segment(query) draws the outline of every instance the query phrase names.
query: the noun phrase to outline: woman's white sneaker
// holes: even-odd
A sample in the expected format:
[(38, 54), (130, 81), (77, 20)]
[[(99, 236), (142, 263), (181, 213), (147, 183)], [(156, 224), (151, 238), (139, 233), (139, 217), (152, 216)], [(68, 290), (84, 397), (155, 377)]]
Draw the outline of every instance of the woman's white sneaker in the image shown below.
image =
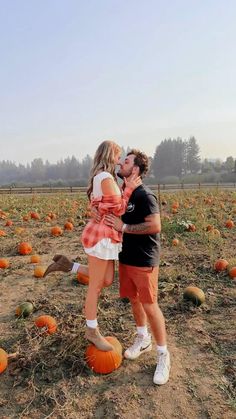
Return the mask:
[(158, 363), (157, 364), (153, 379), (154, 384), (160, 385), (164, 384), (168, 381), (169, 377), (170, 367), (170, 355), (168, 351), (165, 353), (163, 353), (159, 355)]
[(137, 358), (142, 354), (146, 352), (151, 351), (152, 347), (151, 336), (149, 333), (148, 335), (144, 337), (143, 335), (137, 335), (135, 339), (134, 344), (125, 351), (124, 356), (126, 359), (130, 359), (132, 360)]

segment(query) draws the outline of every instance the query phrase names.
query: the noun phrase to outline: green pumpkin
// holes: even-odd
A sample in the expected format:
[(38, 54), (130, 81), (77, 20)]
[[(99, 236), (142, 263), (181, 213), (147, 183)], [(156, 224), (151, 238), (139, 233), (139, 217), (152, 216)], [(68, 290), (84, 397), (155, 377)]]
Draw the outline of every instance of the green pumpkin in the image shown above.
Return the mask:
[(16, 309), (16, 316), (19, 317), (24, 317), (24, 318), (29, 316), (33, 311), (34, 307), (32, 303), (30, 302), (22, 302)]
[(183, 298), (188, 301), (190, 301), (197, 306), (199, 306), (203, 303), (205, 302), (205, 295), (203, 291), (199, 288), (194, 286), (189, 286), (184, 289)]

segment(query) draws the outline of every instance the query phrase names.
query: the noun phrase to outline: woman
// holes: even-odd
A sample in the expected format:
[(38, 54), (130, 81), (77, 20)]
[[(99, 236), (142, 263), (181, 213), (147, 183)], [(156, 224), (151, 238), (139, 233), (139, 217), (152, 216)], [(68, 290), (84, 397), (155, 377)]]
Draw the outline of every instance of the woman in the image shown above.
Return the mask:
[[(95, 154), (91, 171), (87, 193), (90, 201), (91, 208), (96, 208), (101, 218), (98, 223), (93, 217), (85, 227), (82, 234), (82, 242), (85, 251), (88, 256), (88, 264), (89, 282), (85, 305), (86, 327), (85, 337), (99, 349), (105, 351), (114, 349), (99, 332), (97, 318), (97, 306), (99, 295), (102, 289), (112, 284), (114, 276), (114, 265), (122, 246), (122, 233), (118, 232), (112, 227), (104, 224), (104, 216), (111, 213), (120, 217), (125, 211), (128, 201), (134, 189), (141, 184), (141, 179), (135, 174), (130, 181), (125, 183), (125, 188), (122, 194), (117, 182), (115, 172), (115, 167), (119, 162), (121, 155), (121, 149), (117, 144), (112, 141), (104, 141), (99, 146)], [(44, 276), (53, 271), (58, 270), (86, 273), (86, 266), (75, 263), (73, 265), (67, 258), (61, 255), (56, 255), (54, 258), (55, 263), (49, 266)]]

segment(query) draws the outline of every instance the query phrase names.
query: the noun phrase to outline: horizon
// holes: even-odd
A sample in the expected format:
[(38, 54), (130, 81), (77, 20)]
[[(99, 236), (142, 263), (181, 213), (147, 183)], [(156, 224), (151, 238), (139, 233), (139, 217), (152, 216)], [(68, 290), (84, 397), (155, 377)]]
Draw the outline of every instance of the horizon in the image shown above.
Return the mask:
[(200, 148), (201, 160), (207, 158), (224, 160), (230, 156), (236, 157), (236, 85), (235, 81), (236, 67), (235, 45), (236, 33), (236, 2), (229, 0), (226, 5), (220, 0), (197, 3), (184, 0), (173, 0), (170, 6), (162, 0), (149, 0), (145, 3), (105, 0), (85, 4), (82, 0), (52, 0), (48, 3), (12, 0), (1, 7), (0, 26), (1, 60), (0, 75), (1, 100), (0, 109), (0, 161), (6, 160), (25, 165), (37, 158), (54, 163), (72, 155), (83, 159), (87, 154), (93, 157), (98, 144), (105, 139), (113, 139), (121, 146), (141, 149), (153, 157), (157, 145), (166, 138), (188, 138), (194, 135)]

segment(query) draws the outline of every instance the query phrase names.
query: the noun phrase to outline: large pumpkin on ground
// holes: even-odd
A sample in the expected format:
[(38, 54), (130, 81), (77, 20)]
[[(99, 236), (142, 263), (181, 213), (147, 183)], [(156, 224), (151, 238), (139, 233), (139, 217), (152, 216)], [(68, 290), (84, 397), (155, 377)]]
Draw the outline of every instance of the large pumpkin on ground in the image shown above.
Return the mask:
[(52, 334), (56, 332), (57, 328), (57, 323), (55, 319), (52, 316), (48, 315), (42, 315), (35, 319), (35, 325), (40, 328), (46, 327), (46, 333), (48, 334)]
[(110, 373), (115, 370), (121, 365), (122, 359), (122, 347), (119, 341), (114, 337), (109, 336), (105, 338), (111, 345), (113, 345), (114, 349), (110, 351), (102, 351), (97, 349), (95, 345), (91, 344), (87, 347), (85, 355), (86, 361), (89, 367), (95, 372), (101, 374), (106, 374)]
[(184, 289), (184, 291), (183, 296), (185, 300), (190, 301), (194, 304), (198, 306), (205, 302), (205, 295), (203, 291), (199, 288), (194, 286), (189, 286)]
[(1, 373), (7, 368), (8, 362), (8, 356), (6, 352), (1, 348), (0, 349), (0, 373)]

